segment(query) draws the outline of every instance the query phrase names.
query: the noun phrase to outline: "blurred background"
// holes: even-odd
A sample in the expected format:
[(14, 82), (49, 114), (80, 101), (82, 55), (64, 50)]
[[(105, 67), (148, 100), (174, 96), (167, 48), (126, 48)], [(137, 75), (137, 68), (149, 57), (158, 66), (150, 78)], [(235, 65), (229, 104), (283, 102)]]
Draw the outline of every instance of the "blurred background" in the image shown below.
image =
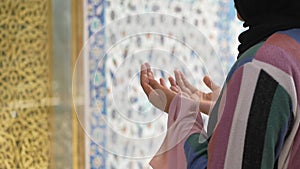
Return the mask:
[(200, 81), (207, 73), (221, 86), (225, 76), (237, 56), (238, 35), (243, 29), (241, 23), (237, 20), (232, 0), (42, 0), (1, 0), (0, 5), (0, 169), (51, 169), (146, 169), (151, 168), (148, 163), (159, 147), (166, 131), (166, 115), (152, 107), (148, 102), (139, 85), (139, 65), (147, 61), (153, 66), (156, 77), (169, 77), (174, 69), (182, 70), (193, 84), (202, 90), (207, 90)]

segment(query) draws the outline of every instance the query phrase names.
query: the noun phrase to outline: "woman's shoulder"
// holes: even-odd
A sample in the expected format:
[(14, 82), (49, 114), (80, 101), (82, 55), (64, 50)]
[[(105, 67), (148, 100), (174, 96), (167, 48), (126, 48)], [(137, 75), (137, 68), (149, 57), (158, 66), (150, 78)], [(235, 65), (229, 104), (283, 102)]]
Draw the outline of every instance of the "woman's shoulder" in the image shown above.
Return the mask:
[(300, 77), (300, 29), (291, 29), (289, 30), (277, 32), (270, 36), (269, 38), (262, 42), (258, 43), (250, 48), (242, 54), (232, 67), (228, 75), (227, 80), (229, 80), (232, 74), (238, 69), (242, 67), (247, 64), (251, 64), (252, 66), (261, 67), (261, 69), (266, 69), (266, 67), (271, 67), (279, 70), (291, 75), (295, 76), (295, 75)]
[(247, 60), (260, 59), (266, 57), (269, 59), (282, 60), (279, 58), (286, 59), (289, 57), (298, 57), (300, 61), (300, 29), (288, 29), (290, 30), (280, 31), (273, 34), (268, 38), (264, 41), (257, 44), (253, 46), (246, 51), (241, 56), (237, 61), (238, 62), (244, 62), (242, 61)]
[(296, 68), (297, 70), (300, 66), (300, 29), (289, 29), (291, 30), (282, 31), (275, 33), (268, 38), (259, 48), (255, 54), (254, 59), (254, 60), (266, 63), (274, 66), (277, 67), (283, 71), (287, 73), (291, 73)]

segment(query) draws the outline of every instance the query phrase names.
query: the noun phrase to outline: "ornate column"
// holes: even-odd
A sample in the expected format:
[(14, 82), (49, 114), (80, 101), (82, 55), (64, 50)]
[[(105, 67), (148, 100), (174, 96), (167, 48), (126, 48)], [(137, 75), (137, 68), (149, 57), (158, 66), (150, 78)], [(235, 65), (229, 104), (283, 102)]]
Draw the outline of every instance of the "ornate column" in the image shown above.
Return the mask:
[(39, 168), (43, 169), (51, 167), (52, 151), (52, 131), (51, 127), (52, 121), (51, 103), (50, 99), (51, 97), (52, 63), (52, 55), (51, 50), (52, 46), (51, 35), (51, 5), (50, 0), (37, 1), (35, 0), (17, 0), (15, 1), (0, 1), (0, 168), (19, 168), (23, 169), (34, 168)]

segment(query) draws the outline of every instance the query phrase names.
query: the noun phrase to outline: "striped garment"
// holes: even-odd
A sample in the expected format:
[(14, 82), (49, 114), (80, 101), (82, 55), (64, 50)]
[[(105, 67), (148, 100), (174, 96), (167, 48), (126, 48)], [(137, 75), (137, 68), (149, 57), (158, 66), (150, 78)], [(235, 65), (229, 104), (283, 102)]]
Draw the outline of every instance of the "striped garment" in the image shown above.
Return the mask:
[(290, 30), (278, 32), (269, 37), (266, 41), (260, 43), (247, 50), (236, 62), (229, 73), (220, 95), (211, 113), (207, 131), (203, 130), (203, 122), (196, 103), (184, 97), (179, 94), (175, 96), (170, 106), (168, 121), (168, 130), (167, 135), (159, 151), (149, 164), (155, 169), (202, 169), (206, 168), (213, 169), (274, 169), (300, 169), (300, 132), (299, 128), (300, 118), (300, 107), (299, 103), (300, 97), (300, 29), (292, 29)]

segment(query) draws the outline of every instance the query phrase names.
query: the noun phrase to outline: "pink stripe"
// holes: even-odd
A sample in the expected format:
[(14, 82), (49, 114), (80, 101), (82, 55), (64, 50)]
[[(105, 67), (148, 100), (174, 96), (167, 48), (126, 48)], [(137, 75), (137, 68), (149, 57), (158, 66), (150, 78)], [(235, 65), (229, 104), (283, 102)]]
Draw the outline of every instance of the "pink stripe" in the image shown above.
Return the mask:
[(291, 152), (288, 168), (289, 169), (299, 169), (300, 167), (300, 159), (299, 161), (300, 157), (300, 130), (298, 130), (292, 147)]
[(242, 67), (236, 71), (229, 82), (228, 83), (226, 90), (229, 95), (225, 95), (221, 97), (226, 97), (224, 110), (222, 114), (222, 116), (211, 138), (210, 143), (208, 147), (208, 157), (209, 159), (208, 168), (213, 169), (217, 169), (224, 168), (225, 158), (226, 160), (226, 154), (228, 143), (231, 127), (234, 113), (237, 102), (240, 87), (243, 73), (243, 67)]
[[(273, 36), (268, 39), (264, 45), (260, 48), (255, 57), (255, 59), (268, 63), (279, 68), (290, 75), (292, 75), (292, 72), (291, 67), (295, 67), (295, 66), (300, 64), (300, 44), (289, 36), (281, 34), (274, 34)], [(289, 63), (287, 64), (284, 63)]]

